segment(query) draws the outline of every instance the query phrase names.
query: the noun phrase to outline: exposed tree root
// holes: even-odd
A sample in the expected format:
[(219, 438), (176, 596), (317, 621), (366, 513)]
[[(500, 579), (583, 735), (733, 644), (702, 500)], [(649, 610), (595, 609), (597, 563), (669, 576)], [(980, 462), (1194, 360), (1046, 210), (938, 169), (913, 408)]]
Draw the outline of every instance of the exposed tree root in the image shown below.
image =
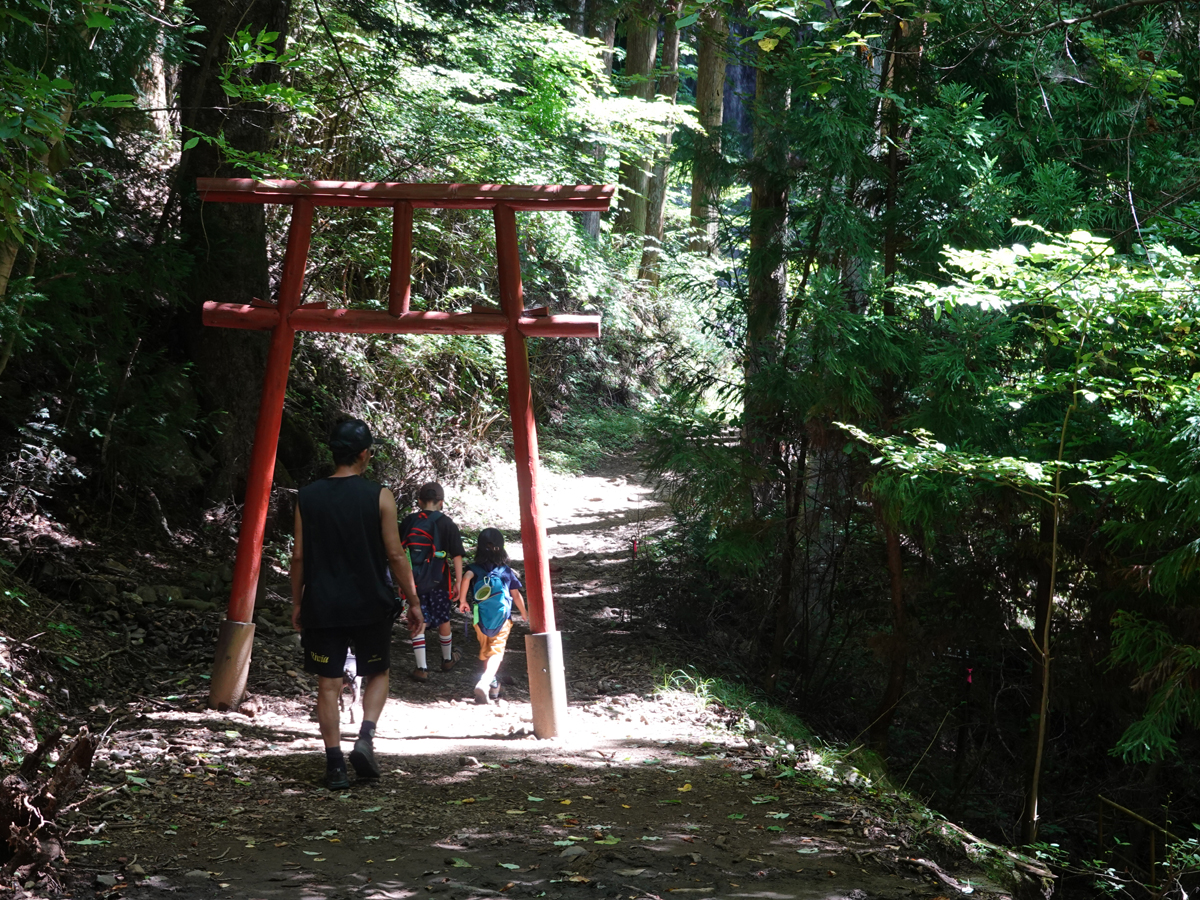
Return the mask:
[(55, 819), (87, 781), (99, 739), (83, 729), (61, 754), (54, 769), (39, 778), (39, 770), (46, 758), (62, 739), (65, 729), (60, 727), (41, 742), (35, 750), (27, 754), (19, 771), (0, 780), (0, 833), (5, 839), (0, 848), (0, 875), (4, 880), (23, 882), (50, 876), (50, 868), (56, 860), (64, 857), (63, 843), (65, 832)]

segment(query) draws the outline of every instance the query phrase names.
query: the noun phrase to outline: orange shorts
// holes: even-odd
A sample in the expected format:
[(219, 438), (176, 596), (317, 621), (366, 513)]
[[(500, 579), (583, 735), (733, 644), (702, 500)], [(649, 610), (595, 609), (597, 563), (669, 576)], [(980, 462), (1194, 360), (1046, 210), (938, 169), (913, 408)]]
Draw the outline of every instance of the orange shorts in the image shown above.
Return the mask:
[(501, 655), (505, 652), (507, 640), (512, 629), (512, 620), (508, 619), (498, 633), (489, 637), (482, 632), (478, 625), (474, 625), (475, 632), (480, 645), (479, 659), (485, 661), (492, 657)]

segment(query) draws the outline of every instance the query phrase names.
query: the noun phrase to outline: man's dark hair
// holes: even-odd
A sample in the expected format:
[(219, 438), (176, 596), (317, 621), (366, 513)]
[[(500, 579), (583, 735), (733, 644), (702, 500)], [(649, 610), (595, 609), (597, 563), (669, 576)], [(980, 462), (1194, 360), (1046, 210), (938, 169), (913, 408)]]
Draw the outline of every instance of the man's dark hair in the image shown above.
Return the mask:
[(361, 452), (372, 445), (373, 440), (369, 427), (361, 419), (349, 418), (335, 425), (330, 436), (329, 445), (336, 466), (352, 465)]
[(424, 484), (419, 490), (418, 495), (418, 502), (423, 503), (436, 502), (440, 502), (444, 501), (444, 491), (440, 484), (433, 482)]
[(479, 534), (474, 559), (475, 564), (486, 570), (490, 570), (508, 563), (508, 558), (504, 546), (504, 539), (502, 533), (496, 528), (486, 528)]

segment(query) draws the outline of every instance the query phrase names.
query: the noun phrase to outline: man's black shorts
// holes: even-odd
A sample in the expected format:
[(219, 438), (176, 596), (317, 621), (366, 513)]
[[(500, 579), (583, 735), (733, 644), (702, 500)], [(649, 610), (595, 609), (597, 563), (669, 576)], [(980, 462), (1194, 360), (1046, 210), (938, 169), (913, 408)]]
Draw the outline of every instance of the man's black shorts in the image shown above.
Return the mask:
[(357, 663), (357, 675), (374, 675), (390, 669), (391, 619), (367, 625), (339, 628), (304, 629), (302, 633), (302, 646), (304, 654), (304, 667), (306, 671), (323, 677), (340, 678), (344, 672), (348, 648), (353, 644)]

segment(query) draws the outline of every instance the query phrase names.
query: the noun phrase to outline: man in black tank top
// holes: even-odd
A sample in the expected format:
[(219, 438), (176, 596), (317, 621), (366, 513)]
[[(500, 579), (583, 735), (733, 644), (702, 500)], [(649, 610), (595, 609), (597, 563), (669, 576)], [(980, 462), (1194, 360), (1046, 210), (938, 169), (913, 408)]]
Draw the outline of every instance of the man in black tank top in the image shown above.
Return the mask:
[(359, 675), (364, 676), (363, 720), (349, 760), (360, 779), (381, 777), (373, 752), (373, 734), (389, 692), (391, 626), (395, 617), (394, 585), (398, 585), (408, 602), (407, 621), (412, 634), (423, 634), (424, 624), (408, 558), (399, 538), (395, 498), (389, 490), (362, 477), (371, 457), (372, 436), (365, 422), (354, 418), (336, 425), (329, 442), (337, 468), (332, 476), (303, 487), (298, 494), (291, 573), (294, 628), (301, 630), (306, 670), (318, 676), (317, 714), (326, 754), (326, 785), (333, 790), (349, 787), (346, 762), (340, 746), (339, 701), (347, 652), (354, 645)]

